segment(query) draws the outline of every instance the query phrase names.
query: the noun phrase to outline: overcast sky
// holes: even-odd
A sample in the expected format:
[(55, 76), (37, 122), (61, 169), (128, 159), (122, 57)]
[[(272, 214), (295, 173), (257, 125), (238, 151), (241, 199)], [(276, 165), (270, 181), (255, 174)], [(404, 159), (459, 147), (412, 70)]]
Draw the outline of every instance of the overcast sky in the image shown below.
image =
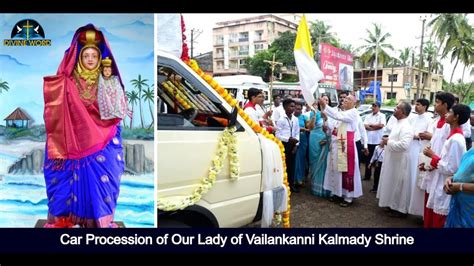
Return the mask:
[[(391, 55), (398, 57), (400, 49), (407, 47), (415, 47), (418, 54), (420, 49), (422, 24), (420, 16), (427, 16), (427, 23), (430, 19), (430, 14), (328, 14), (319, 14), (307, 13), (307, 21), (322, 20), (331, 26), (331, 31), (335, 33), (342, 43), (346, 44), (350, 44), (354, 47), (358, 47), (365, 42), (361, 39), (367, 37), (366, 29), (373, 29), (372, 23), (381, 24), (383, 32), (389, 32), (392, 36), (387, 40), (394, 47), (395, 53)], [(190, 36), (189, 32), (192, 28), (202, 30), (202, 34), (196, 39), (194, 54), (198, 54), (208, 52), (212, 50), (212, 28), (215, 27), (217, 22), (261, 15), (256, 13), (240, 14), (233, 13), (219, 14), (183, 14), (187, 32), (187, 40), (190, 41)], [(444, 76), (445, 80), (449, 81), (455, 62), (450, 63), (450, 56), (442, 61), (444, 67)], [(460, 79), (462, 75), (463, 65), (459, 62), (454, 75), (453, 81)], [(474, 81), (473, 77), (469, 77), (469, 71), (467, 68), (463, 81)], [(470, 13), (468, 16), (471, 26), (474, 20), (474, 16)], [(425, 41), (429, 40), (429, 29), (425, 33)]]

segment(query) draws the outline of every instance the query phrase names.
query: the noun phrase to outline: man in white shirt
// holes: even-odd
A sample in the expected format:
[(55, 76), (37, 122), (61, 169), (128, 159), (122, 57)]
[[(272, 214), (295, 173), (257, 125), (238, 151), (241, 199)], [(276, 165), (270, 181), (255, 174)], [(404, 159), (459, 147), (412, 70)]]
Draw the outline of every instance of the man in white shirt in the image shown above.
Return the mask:
[(280, 117), (284, 115), (285, 113), (285, 111), (283, 106), (281, 103), (281, 99), (280, 95), (274, 95), (273, 98), (273, 102), (274, 104), (271, 109), (272, 109), (272, 120), (274, 125), (276, 125), (276, 121), (278, 121)]
[(363, 180), (370, 180), (372, 173), (371, 169), (368, 166), (373, 155), (375, 149), (382, 139), (383, 133), (383, 129), (386, 123), (386, 119), (385, 114), (380, 112), (380, 103), (376, 102), (372, 104), (372, 113), (366, 116), (364, 123), (365, 129), (367, 131), (368, 149), (369, 153), (366, 158), (365, 165), (366, 165), (365, 172), (365, 176)]
[(300, 131), (298, 118), (292, 115), (295, 109), (295, 101), (291, 99), (285, 99), (283, 102), (283, 106), (285, 113), (276, 122), (276, 129), (277, 127), (276, 136), (277, 138), (282, 141), (285, 151), (286, 162), (288, 181), (291, 191), (298, 193), (299, 191), (296, 187), (294, 182), (295, 168), (295, 158), (297, 147), (299, 140)]

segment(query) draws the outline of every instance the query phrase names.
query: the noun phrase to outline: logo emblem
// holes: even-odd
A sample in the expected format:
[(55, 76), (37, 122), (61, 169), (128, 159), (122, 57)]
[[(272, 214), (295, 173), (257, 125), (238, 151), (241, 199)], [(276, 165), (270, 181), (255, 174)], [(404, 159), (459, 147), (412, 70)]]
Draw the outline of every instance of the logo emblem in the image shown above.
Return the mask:
[(10, 37), (12, 39), (4, 39), (3, 45), (6, 46), (51, 46), (51, 39), (45, 39), (45, 33), (43, 28), (36, 20), (30, 19), (23, 19), (15, 24), (12, 29)]

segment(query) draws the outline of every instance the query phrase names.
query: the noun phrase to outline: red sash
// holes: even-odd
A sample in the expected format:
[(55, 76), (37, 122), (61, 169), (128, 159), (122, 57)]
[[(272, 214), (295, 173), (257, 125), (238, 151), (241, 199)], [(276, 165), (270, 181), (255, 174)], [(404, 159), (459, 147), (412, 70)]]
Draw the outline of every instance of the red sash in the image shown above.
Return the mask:
[(355, 153), (354, 132), (352, 131), (347, 131), (347, 139), (346, 143), (347, 147), (346, 151), (347, 151), (348, 168), (348, 172), (342, 172), (342, 187), (350, 192), (354, 191), (354, 180), (355, 158)]

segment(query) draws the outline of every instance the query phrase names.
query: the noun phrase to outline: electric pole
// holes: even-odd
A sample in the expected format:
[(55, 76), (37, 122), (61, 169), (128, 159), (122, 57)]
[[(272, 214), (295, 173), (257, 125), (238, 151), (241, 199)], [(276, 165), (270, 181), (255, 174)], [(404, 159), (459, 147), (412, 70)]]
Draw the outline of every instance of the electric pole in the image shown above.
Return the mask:
[(191, 42), (190, 40), (191, 49), (190, 47), (191, 53), (191, 58), (195, 57), (193, 56), (194, 44), (197, 41), (195, 41), (199, 36), (202, 32), (202, 30), (196, 29), (192, 28), (194, 29), (191, 29)]
[(272, 61), (266, 60), (263, 61), (271, 65), (271, 74), (270, 81), (269, 96), (270, 104), (274, 103), (273, 102), (273, 98), (272, 91), (273, 87), (274, 71), (276, 65), (283, 65), (283, 63), (275, 61), (275, 53), (273, 53), (273, 57)]
[(422, 74), (423, 60), (423, 45), (424, 29), (426, 18), (426, 16), (424, 16), (419, 18), (422, 18), (422, 31), (421, 36), (420, 53), (419, 72), (419, 77), (418, 84), (415, 97), (414, 99), (416, 100), (420, 97), (419, 92), (419, 90), (421, 86), (422, 81), (422, 77), (423, 73)]

